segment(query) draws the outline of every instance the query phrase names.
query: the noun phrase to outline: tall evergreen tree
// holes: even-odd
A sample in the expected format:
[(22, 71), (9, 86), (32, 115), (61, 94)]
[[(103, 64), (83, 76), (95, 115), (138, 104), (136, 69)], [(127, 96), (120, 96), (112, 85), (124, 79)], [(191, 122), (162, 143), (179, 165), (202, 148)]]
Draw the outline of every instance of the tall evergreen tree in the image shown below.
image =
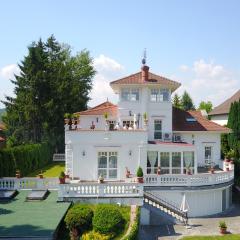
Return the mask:
[(182, 108), (181, 100), (180, 96), (176, 93), (173, 97), (172, 103), (173, 101), (173, 106), (177, 108)]
[(182, 108), (186, 111), (191, 110), (195, 110), (195, 109), (192, 99), (189, 94), (185, 91), (184, 92), (181, 99)]
[(64, 148), (64, 134), (63, 117), (65, 112), (74, 112), (86, 109), (89, 98), (89, 93), (92, 87), (92, 79), (95, 74), (93, 67), (93, 63), (88, 51), (84, 50), (74, 56), (71, 55), (70, 47), (59, 43), (52, 35), (45, 43), (40, 39), (37, 43), (33, 42), (28, 48), (28, 54), (19, 65), (20, 73), (12, 82), (14, 83), (16, 97), (7, 97), (5, 102), (7, 115), (3, 117), (8, 129), (8, 135), (9, 143), (13, 145), (32, 142), (35, 143), (45, 140), (49, 141), (52, 145), (59, 149)]

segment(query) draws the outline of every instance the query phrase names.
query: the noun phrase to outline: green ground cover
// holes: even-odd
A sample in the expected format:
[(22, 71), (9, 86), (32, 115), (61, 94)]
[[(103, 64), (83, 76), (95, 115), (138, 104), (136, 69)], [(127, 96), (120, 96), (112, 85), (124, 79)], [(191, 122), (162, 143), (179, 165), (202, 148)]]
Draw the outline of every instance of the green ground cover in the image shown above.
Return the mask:
[(42, 170), (43, 175), (45, 176), (43, 177), (58, 177), (60, 175), (61, 171), (65, 171), (65, 162), (53, 162), (49, 164), (42, 168), (32, 172), (31, 174), (27, 175), (27, 177), (36, 177)]
[(18, 237), (27, 236), (34, 236), (47, 237), (52, 236), (61, 220), (65, 214), (71, 203), (57, 203), (57, 191), (51, 191), (51, 192), (46, 200), (42, 201), (29, 202), (25, 201), (27, 194), (28, 196), (29, 191), (21, 191), (12, 201), (8, 202), (0, 202), (0, 237), (10, 237), (14, 236)]
[(226, 234), (227, 235), (219, 236), (199, 236), (185, 237), (181, 239), (184, 240), (209, 240), (207, 239), (212, 240), (238, 240), (240, 239), (240, 235), (236, 235)]

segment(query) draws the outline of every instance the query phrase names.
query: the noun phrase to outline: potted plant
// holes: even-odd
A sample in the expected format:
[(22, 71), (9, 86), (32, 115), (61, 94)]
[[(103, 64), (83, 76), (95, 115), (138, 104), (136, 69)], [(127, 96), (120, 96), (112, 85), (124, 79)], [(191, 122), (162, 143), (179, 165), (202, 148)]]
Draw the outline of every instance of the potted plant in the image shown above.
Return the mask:
[(226, 221), (219, 221), (219, 226), (221, 235), (222, 234), (226, 234), (227, 226), (225, 222)]
[(187, 165), (186, 168), (186, 173), (187, 175), (191, 175), (191, 170), (190, 165)]
[(143, 115), (144, 123), (146, 126), (148, 122), (147, 116), (147, 113), (145, 111)]
[(39, 178), (42, 179), (43, 179), (44, 176), (43, 175), (42, 169), (41, 171), (38, 175)]
[(139, 183), (143, 183), (143, 171), (141, 167), (139, 166), (137, 170), (137, 179)]
[(68, 113), (65, 113), (64, 115), (64, 119), (65, 125), (68, 125), (70, 120), (70, 115), (72, 114)]
[(157, 171), (157, 175), (160, 175), (161, 173), (161, 169), (158, 165)]
[(215, 170), (213, 166), (210, 167), (210, 171), (213, 175), (215, 171)]
[(59, 180), (60, 184), (65, 184), (65, 177), (66, 177), (64, 172), (62, 170), (59, 176)]
[(79, 122), (80, 114), (78, 113), (74, 113), (73, 115), (74, 125), (77, 125)]
[(20, 178), (21, 177), (20, 170), (18, 168), (16, 171), (16, 178)]
[(101, 173), (98, 179), (99, 184), (100, 183), (104, 183), (104, 177), (102, 175)]

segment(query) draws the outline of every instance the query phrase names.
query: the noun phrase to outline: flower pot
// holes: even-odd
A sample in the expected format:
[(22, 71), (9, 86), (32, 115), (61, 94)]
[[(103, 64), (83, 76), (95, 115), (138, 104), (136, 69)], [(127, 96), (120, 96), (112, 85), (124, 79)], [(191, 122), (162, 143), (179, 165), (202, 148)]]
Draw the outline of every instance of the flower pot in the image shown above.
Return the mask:
[(211, 174), (214, 174), (214, 169), (212, 169), (210, 170)]
[(230, 162), (232, 160), (229, 159), (225, 159), (225, 162)]
[(59, 178), (60, 185), (61, 184), (65, 184), (65, 178)]
[(144, 181), (143, 182), (143, 177), (137, 177), (138, 184), (139, 183), (143, 183)]
[(157, 175), (160, 175), (161, 173), (161, 169), (159, 167), (157, 170)]
[(38, 175), (40, 179), (43, 179), (43, 174), (40, 174)]
[(20, 178), (20, 176), (21, 178), (20, 173), (16, 173), (16, 178)]
[(226, 234), (227, 230), (226, 232), (227, 228), (220, 228), (220, 233), (222, 234)]

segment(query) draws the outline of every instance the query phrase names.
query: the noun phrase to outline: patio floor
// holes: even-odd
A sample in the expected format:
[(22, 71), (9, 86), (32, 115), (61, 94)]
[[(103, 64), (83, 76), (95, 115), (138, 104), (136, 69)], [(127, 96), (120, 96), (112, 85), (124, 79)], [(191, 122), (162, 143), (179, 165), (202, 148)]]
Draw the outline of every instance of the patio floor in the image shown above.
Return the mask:
[(37, 237), (41, 239), (52, 239), (55, 231), (70, 205), (70, 203), (57, 203), (57, 191), (51, 191), (49, 195), (46, 200), (42, 201), (33, 201), (29, 202), (25, 201), (26, 197), (30, 191), (20, 191), (18, 195), (12, 201), (6, 202), (0, 202), (0, 239), (4, 238), (13, 237), (18, 239), (26, 237), (28, 238), (33, 237)]

